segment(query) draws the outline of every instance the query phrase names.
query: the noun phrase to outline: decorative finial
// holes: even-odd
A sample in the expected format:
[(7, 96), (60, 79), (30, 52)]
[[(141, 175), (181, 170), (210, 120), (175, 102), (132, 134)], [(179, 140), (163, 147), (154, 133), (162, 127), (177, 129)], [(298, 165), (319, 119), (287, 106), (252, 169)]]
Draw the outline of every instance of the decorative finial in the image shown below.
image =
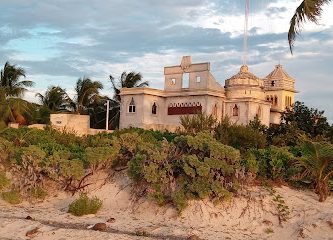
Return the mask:
[(249, 69), (247, 65), (242, 65), (240, 69), (240, 72), (242, 73), (246, 73), (250, 70)]

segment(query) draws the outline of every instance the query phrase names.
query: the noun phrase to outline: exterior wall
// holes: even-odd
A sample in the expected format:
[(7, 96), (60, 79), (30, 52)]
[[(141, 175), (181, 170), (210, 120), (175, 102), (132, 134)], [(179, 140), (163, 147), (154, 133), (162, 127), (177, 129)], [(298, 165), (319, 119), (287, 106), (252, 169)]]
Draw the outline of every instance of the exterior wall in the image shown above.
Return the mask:
[[(270, 104), (266, 102), (262, 101), (244, 100), (233, 100), (235, 101), (230, 101), (226, 102), (226, 107), (225, 112), (227, 117), (228, 116), (233, 123), (241, 124), (246, 125), (258, 115), (259, 119), (264, 125), (269, 126), (270, 122)], [(236, 105), (238, 108), (238, 116), (233, 116), (233, 110)], [(259, 111), (259, 106), (261, 109), (260, 113)]]
[[(272, 105), (271, 110), (270, 123), (275, 124), (280, 124), (281, 120), (281, 113), (285, 111), (286, 108), (291, 106), (294, 102), (295, 93), (290, 91), (284, 90), (277, 90), (273, 91), (266, 91), (265, 93), (266, 95), (266, 99), (271, 97), (272, 96), (274, 100), (276, 96), (277, 98), (277, 104), (273, 102)], [(289, 97), (291, 101), (290, 100), (291, 105), (290, 106), (288, 102), (286, 102), (286, 97)]]
[[(121, 96), (120, 117), (120, 123), (119, 127), (121, 128), (134, 127), (144, 128), (143, 124), (144, 122), (144, 116), (143, 111), (144, 107), (143, 102), (144, 97), (142, 93), (137, 95), (125, 95)], [(135, 113), (130, 113), (129, 110), (129, 105), (132, 99), (133, 98), (135, 103), (136, 109)]]
[(68, 114), (51, 114), (50, 117), (51, 126), (57, 129), (61, 130), (72, 131), (79, 135), (84, 135), (89, 133), (90, 125), (90, 116), (88, 115)]

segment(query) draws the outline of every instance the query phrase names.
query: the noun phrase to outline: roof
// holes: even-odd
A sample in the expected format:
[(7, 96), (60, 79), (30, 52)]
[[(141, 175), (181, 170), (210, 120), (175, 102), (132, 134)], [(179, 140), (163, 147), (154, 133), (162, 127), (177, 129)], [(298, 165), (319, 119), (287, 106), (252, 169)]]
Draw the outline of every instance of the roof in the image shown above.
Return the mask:
[(285, 80), (294, 82), (295, 80), (286, 73), (283, 69), (282, 65), (281, 64), (277, 64), (279, 65), (276, 65), (274, 70), (269, 74), (267, 75), (265, 79), (270, 80)]
[(243, 65), (242, 67), (241, 65), (240, 71), (235, 75), (228, 79), (228, 80), (235, 79), (251, 79), (255, 80), (259, 79), (258, 77), (253, 74), (254, 73), (249, 72), (248, 66), (247, 65)]

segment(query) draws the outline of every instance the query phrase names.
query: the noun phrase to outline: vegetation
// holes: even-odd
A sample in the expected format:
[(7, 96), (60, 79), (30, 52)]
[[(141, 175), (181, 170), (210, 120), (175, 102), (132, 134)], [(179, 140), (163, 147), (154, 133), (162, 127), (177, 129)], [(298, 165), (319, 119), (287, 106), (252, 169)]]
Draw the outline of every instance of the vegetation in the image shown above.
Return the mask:
[(316, 193), (319, 195), (319, 202), (325, 201), (330, 191), (328, 181), (332, 178), (333, 174), (333, 145), (325, 142), (312, 142), (308, 141), (303, 144), (302, 149), (302, 157), (298, 158), (299, 165), (304, 169), (303, 174), (302, 172), (302, 177), (308, 177), (314, 181)]
[[(0, 132), (0, 174), (0, 185), (6, 199), (45, 199), (47, 192), (45, 186), (51, 184), (56, 189), (61, 189), (74, 194), (82, 191), (91, 184), (90, 177), (99, 171), (119, 171), (127, 169), (128, 175), (135, 184), (135, 193), (139, 196), (148, 196), (160, 204), (172, 204), (180, 211), (187, 207), (189, 200), (208, 198), (215, 202), (225, 201), (238, 194), (239, 189), (250, 182), (259, 184), (268, 182), (291, 184), (296, 187), (308, 187), (318, 193), (320, 201), (324, 201), (330, 193), (330, 181), (333, 177), (333, 146), (330, 142), (332, 129), (321, 111), (308, 108), (301, 103), (296, 103), (294, 107), (287, 111), (282, 117), (282, 124), (278, 126), (264, 127), (257, 118), (248, 125), (236, 125), (226, 118), (217, 123), (214, 118), (202, 114), (182, 117), (183, 130), (176, 133), (164, 132), (134, 128), (117, 130), (110, 134), (105, 133), (92, 136), (78, 137), (71, 133), (60, 132), (50, 128), (39, 130), (22, 127), (18, 129), (6, 128)], [(287, 212), (281, 199), (275, 195), (281, 216)], [(80, 208), (81, 204), (73, 204), (73, 209)], [(314, 121), (315, 116), (320, 120)]]
[(0, 128), (2, 128), (9, 122), (16, 122), (22, 124), (26, 124), (26, 119), (23, 114), (27, 114), (31, 111), (29, 110), (30, 104), (24, 100), (20, 99), (23, 95), (27, 88), (33, 86), (33, 81), (24, 80), (20, 81), (21, 77), (25, 77), (25, 71), (21, 68), (6, 62), (3, 68), (0, 72)]
[(326, 4), (332, 1), (330, 0), (303, 0), (299, 6), (297, 8), (290, 22), (290, 27), (288, 33), (288, 38), (291, 54), (296, 37), (296, 35), (299, 34), (300, 30), (302, 26), (302, 23), (306, 22), (306, 20), (317, 24), (322, 12), (322, 7)]
[(10, 185), (10, 181), (6, 176), (5, 172), (0, 171), (0, 192), (4, 189)]
[(21, 195), (19, 190), (12, 189), (12, 190), (5, 192), (2, 193), (1, 196), (3, 200), (9, 203), (14, 205), (17, 204), (21, 203), (22, 201)]
[(55, 112), (65, 109), (67, 109), (70, 105), (71, 101), (65, 90), (58, 86), (52, 86), (47, 89), (47, 90), (43, 96), (41, 93), (36, 94), (36, 95), (43, 106), (48, 108), (50, 111)]
[(102, 201), (100, 200), (96, 197), (89, 198), (86, 194), (81, 194), (80, 197), (70, 204), (69, 207), (68, 212), (76, 216), (81, 216), (89, 214), (96, 214), (98, 210), (102, 207)]

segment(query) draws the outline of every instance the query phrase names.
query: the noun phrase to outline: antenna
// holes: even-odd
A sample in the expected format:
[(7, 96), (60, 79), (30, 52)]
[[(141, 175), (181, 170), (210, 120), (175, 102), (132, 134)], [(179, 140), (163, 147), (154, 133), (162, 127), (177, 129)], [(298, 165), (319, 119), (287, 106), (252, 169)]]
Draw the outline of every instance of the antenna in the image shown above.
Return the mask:
[(245, 0), (245, 15), (244, 32), (243, 49), (243, 65), (247, 65), (248, 45), (248, 19), (250, 8), (250, 0)]

